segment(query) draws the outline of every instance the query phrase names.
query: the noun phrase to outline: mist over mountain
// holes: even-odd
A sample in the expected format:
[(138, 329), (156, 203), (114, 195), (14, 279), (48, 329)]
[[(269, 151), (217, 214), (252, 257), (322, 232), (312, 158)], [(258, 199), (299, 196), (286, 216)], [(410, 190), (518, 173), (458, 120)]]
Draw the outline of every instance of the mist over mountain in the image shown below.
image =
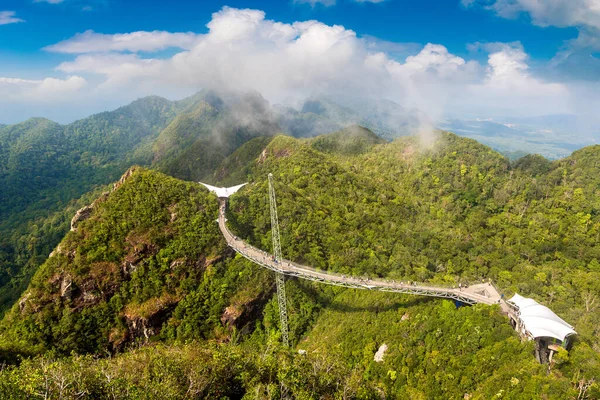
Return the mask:
[(314, 136), (334, 131), (353, 125), (360, 125), (368, 128), (383, 138), (390, 139), (417, 133), (421, 130), (429, 130), (433, 127), (424, 114), (414, 109), (408, 110), (389, 100), (381, 99), (370, 99), (346, 98), (334, 99), (330, 97), (312, 97), (302, 102), (299, 108), (275, 106), (278, 117), (278, 121), (284, 131), (295, 136)]

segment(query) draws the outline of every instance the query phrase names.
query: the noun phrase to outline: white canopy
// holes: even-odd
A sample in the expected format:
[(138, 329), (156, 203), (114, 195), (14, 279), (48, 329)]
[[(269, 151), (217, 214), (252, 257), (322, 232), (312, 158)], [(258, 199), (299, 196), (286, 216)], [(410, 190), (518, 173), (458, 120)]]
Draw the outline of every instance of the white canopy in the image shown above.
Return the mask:
[(220, 198), (227, 198), (231, 195), (235, 193), (242, 187), (246, 185), (247, 183), (242, 184), (235, 186), (226, 188), (222, 187), (216, 187), (200, 182), (198, 182), (214, 193)]
[(563, 320), (548, 308), (536, 302), (535, 300), (515, 294), (508, 302), (514, 305), (518, 310), (518, 314), (525, 328), (534, 338), (543, 337), (552, 337), (564, 342), (565, 338), (572, 334), (576, 334), (572, 326)]

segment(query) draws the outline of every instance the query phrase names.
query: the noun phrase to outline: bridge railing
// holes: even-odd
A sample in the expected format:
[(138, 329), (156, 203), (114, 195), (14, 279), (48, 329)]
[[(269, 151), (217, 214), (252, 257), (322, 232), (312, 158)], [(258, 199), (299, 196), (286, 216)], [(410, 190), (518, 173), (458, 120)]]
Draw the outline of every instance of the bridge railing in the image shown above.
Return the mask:
[(229, 246), (246, 258), (276, 272), (311, 280), (342, 286), (366, 289), (371, 289), (394, 292), (418, 294), (456, 299), (471, 304), (478, 302), (488, 302), (489, 295), (470, 292), (456, 291), (458, 285), (445, 282), (422, 282), (376, 278), (372, 279), (368, 276), (353, 276), (327, 270), (321, 270), (294, 262), (290, 260), (284, 260), (280, 263), (276, 263), (273, 255), (243, 241), (231, 233), (226, 225), (222, 212), (218, 222)]

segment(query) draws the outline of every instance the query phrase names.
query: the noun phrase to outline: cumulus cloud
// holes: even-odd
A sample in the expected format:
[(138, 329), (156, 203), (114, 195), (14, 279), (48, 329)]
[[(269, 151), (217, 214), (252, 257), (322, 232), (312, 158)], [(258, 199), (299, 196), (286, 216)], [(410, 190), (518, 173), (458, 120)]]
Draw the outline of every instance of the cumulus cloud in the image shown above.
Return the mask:
[(44, 50), (60, 53), (77, 54), (114, 51), (119, 52), (127, 51), (132, 52), (153, 52), (173, 47), (185, 49), (191, 48), (197, 41), (198, 35), (191, 33), (173, 33), (162, 31), (156, 31), (148, 32), (142, 31), (130, 33), (109, 35), (96, 33), (92, 30), (88, 30), (69, 39), (47, 47)]
[[(451, 54), (441, 45), (428, 44), (401, 64), (386, 53), (374, 50), (372, 37), (366, 40), (357, 37), (356, 33), (338, 25), (330, 26), (317, 21), (308, 21), (286, 24), (266, 19), (265, 13), (259, 10), (224, 8), (213, 15), (206, 35), (196, 35), (194, 46), (168, 59), (143, 58), (138, 55), (113, 52), (109, 54), (93, 54), (84, 49), (97, 48), (97, 34), (79, 35), (62, 43), (78, 43), (68, 50), (80, 49), (82, 53), (72, 61), (62, 63), (57, 69), (67, 73), (91, 73), (104, 76), (103, 90), (121, 87), (125, 84), (141, 89), (163, 87), (207, 88), (237, 90), (257, 90), (269, 98), (276, 101), (293, 96), (307, 96), (323, 93), (329, 94), (350, 93), (359, 96), (369, 95), (384, 96), (400, 100), (409, 92), (418, 94), (419, 90), (411, 82), (421, 82), (424, 86), (443, 81), (471, 81), (470, 74), (477, 72), (477, 64)], [(102, 35), (102, 43), (113, 43), (112, 35)], [(144, 36), (132, 32), (131, 37)], [(132, 51), (132, 46), (126, 46), (127, 51)]]
[(468, 95), (476, 99), (487, 107), (503, 110), (512, 110), (513, 114), (516, 110), (522, 110), (522, 113), (539, 114), (566, 113), (570, 111), (569, 104), (569, 88), (564, 84), (544, 81), (531, 75), (527, 62), (528, 57), (520, 44), (511, 44), (496, 43), (485, 46), (496, 51), (489, 54), (485, 77), (483, 82), (469, 86), (467, 91)]
[(16, 17), (16, 12), (14, 11), (0, 11), (0, 25), (4, 25), (22, 22), (26, 22), (24, 20)]

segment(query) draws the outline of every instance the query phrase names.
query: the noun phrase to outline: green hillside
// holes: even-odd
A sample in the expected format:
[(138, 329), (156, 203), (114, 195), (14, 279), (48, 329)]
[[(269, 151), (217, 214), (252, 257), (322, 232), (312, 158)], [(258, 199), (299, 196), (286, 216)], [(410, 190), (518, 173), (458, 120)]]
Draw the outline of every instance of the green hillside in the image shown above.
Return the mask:
[(317, 137), (312, 140), (310, 145), (315, 149), (324, 153), (330, 153), (344, 155), (348, 156), (362, 154), (370, 151), (373, 146), (377, 144), (383, 144), (385, 141), (368, 129), (357, 125), (353, 125), (333, 133)]
[(456, 284), (458, 277), (472, 281), (491, 277), (507, 291), (535, 297), (552, 307), (578, 328), (580, 335), (599, 347), (598, 316), (584, 305), (598, 293), (600, 249), (598, 238), (600, 230), (600, 207), (597, 170), (600, 160), (600, 146), (586, 148), (576, 152), (569, 158), (551, 163), (547, 172), (533, 176), (519, 168), (514, 168), (500, 155), (472, 140), (441, 132), (434, 148), (422, 149), (417, 138), (400, 139), (359, 156), (343, 158), (328, 156), (305, 143), (286, 137), (278, 137), (267, 146), (265, 155), (249, 175), (252, 185), (231, 200), (230, 227), (254, 244), (267, 249), (270, 241), (268, 205), (265, 201), (266, 176), (270, 171), (276, 176), (284, 256), (323, 269), (344, 273)]
[(175, 103), (159, 97), (147, 97), (111, 112), (106, 112), (63, 126), (44, 119), (32, 119), (23, 123), (0, 128), (0, 209), (0, 315), (16, 300), (37, 268), (69, 228), (68, 218), (64, 217), (58, 222), (54, 215), (71, 208), (81, 196), (115, 180), (131, 166), (137, 164), (153, 168), (183, 179), (196, 181), (211, 175), (223, 159), (247, 141), (255, 137), (278, 132), (267, 102), (258, 94), (220, 96), (213, 92), (205, 91)]
[[(114, 352), (135, 341), (157, 336), (166, 339), (197, 339), (212, 336), (230, 296), (252, 282), (261, 282), (263, 271), (254, 271), (242, 260), (229, 261), (225, 269), (224, 260), (230, 255), (214, 221), (217, 215), (217, 200), (198, 184), (185, 183), (155, 172), (132, 168), (121, 180), (114, 191), (103, 195), (93, 203), (91, 216), (81, 219), (62, 241), (52, 255), (38, 270), (21, 299), (6, 316), (1, 327), (2, 343), (18, 353), (40, 352), (53, 349), (63, 354)], [(243, 305), (243, 297), (238, 293), (237, 301)]]
[(275, 123), (268, 102), (258, 94), (252, 93), (222, 99), (212, 92), (207, 92), (193, 97), (197, 100), (187, 107), (185, 111), (176, 117), (173, 121), (158, 137), (153, 147), (154, 157), (154, 167), (172, 176), (187, 180), (197, 181), (206, 177), (214, 172), (216, 167), (230, 154), (243, 144), (256, 137), (271, 136), (280, 132), (279, 126)]
[(87, 193), (115, 180), (132, 164), (150, 162), (151, 156), (145, 148), (175, 115), (173, 103), (159, 97), (149, 97), (135, 102), (112, 112), (103, 113), (63, 126), (44, 119), (32, 119), (20, 124), (0, 128), (0, 235), (0, 315), (12, 304), (20, 294), (37, 268), (68, 230), (70, 219), (74, 212), (72, 208), (84, 204), (76, 201)]
[[(240, 258), (227, 249), (215, 223), (218, 202), (203, 187), (140, 168), (125, 176), (117, 188), (94, 203), (91, 215), (64, 238), (55, 254), (39, 269), (26, 291), (0, 324), (0, 356), (13, 363), (18, 355), (37, 355), (31, 359), (0, 373), (0, 392), (3, 398), (18, 398), (45, 391), (58, 398), (60, 382), (70, 382), (63, 393), (85, 393), (91, 398), (242, 398), (457, 398), (597, 398), (600, 394), (595, 378), (600, 375), (600, 321), (597, 306), (600, 277), (598, 170), (600, 163), (600, 145), (579, 150), (569, 158), (550, 163), (535, 156), (511, 165), (503, 156), (472, 140), (441, 131), (431, 148), (415, 136), (384, 144), (367, 130), (357, 129), (346, 135), (339, 133), (308, 140), (282, 136), (253, 139), (224, 159), (212, 178), (214, 182), (239, 183), (248, 180), (250, 184), (230, 199), (228, 224), (241, 237), (269, 252), (271, 245), (266, 176), (270, 171), (275, 177), (284, 256), (322, 269), (355, 275), (448, 284), (492, 278), (508, 297), (516, 291), (548, 305), (577, 329), (578, 337), (569, 353), (559, 353), (550, 368), (534, 361), (532, 343), (522, 343), (496, 306), (457, 307), (449, 301), (331, 287), (293, 279), (287, 281), (291, 352), (278, 345), (279, 319), (272, 274)], [(389, 347), (381, 362), (373, 361), (374, 354), (383, 343)], [(45, 381), (38, 376), (63, 377)], [(96, 358), (108, 354), (116, 355), (109, 359)]]

